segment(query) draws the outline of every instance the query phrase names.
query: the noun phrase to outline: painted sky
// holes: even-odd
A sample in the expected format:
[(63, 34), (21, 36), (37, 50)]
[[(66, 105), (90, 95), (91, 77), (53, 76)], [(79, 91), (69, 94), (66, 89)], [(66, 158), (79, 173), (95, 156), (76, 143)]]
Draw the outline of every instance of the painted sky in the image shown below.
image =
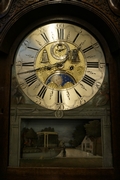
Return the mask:
[(31, 129), (29, 128), (33, 128), (36, 132), (40, 132), (42, 129), (47, 128), (49, 127), (54, 128), (55, 132), (57, 132), (59, 137), (59, 140), (61, 140), (65, 142), (68, 142), (71, 138), (72, 140), (72, 134), (75, 129), (75, 127), (79, 125), (84, 126), (84, 124), (88, 123), (91, 120), (84, 120), (86, 119), (82, 120), (78, 119), (74, 120), (69, 120), (71, 119), (67, 120), (63, 119), (57, 120), (43, 119), (45, 120), (37, 119), (36, 120), (30, 119), (32, 120), (28, 119), (22, 119), (21, 122), (21, 129), (23, 129), (25, 127)]

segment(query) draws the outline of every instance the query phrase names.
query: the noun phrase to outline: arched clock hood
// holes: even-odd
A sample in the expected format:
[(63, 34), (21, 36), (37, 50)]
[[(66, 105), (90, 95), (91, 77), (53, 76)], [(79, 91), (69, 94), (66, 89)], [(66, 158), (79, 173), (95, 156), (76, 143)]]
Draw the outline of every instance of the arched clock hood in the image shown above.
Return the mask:
[[(0, 0), (0, 7), (1, 11), (0, 16), (0, 148), (0, 170), (0, 176), (7, 180), (16, 179), (20, 179), (24, 180), (29, 179), (53, 179), (58, 180), (62, 179), (67, 180), (83, 179), (100, 180), (105, 179), (114, 180), (120, 179), (120, 126), (120, 104), (120, 33), (120, 3), (116, 0), (44, 0), (7, 0), (5, 4), (4, 0)], [(93, 96), (97, 99), (97, 103), (106, 102), (109, 98), (109, 103), (104, 107), (91, 106), (91, 102), (89, 101), (85, 108), (78, 107), (74, 109), (59, 111), (50, 110), (43, 108), (38, 108), (30, 102), (25, 104), (25, 96), (17, 89), (21, 83), (21, 79), (26, 81), (29, 87), (36, 79), (35, 75), (31, 76), (30, 75), (20, 78), (19, 74), (24, 72), (19, 72), (20, 65), (22, 64), (23, 70), (29, 69), (29, 71), (34, 71), (33, 68), (37, 69), (40, 63), (46, 60), (46, 55), (42, 60), (38, 60), (47, 52), (53, 61), (52, 65), (43, 66), (48, 70), (51, 68), (61, 68), (60, 64), (56, 63), (57, 59), (65, 59), (66, 52), (72, 52), (73, 48), (77, 50), (76, 44), (69, 42), (65, 39), (59, 43), (58, 42), (60, 38), (58, 36), (61, 36), (61, 27), (56, 34), (58, 38), (56, 42), (51, 42), (45, 45), (46, 49), (42, 49), (38, 56), (36, 67), (32, 61), (30, 62), (19, 60), (20, 55), (24, 56), (33, 56), (27, 51), (23, 51), (21, 43), (22, 41), (26, 46), (26, 41), (23, 40), (38, 28), (42, 31), (42, 28), (46, 28), (47, 25), (56, 23), (60, 24), (70, 24), (69, 29), (74, 35), (74, 28), (78, 27), (82, 27), (85, 31), (90, 33), (96, 40), (100, 46), (99, 52), (101, 51), (105, 58), (105, 61), (101, 61), (85, 60), (83, 79), (82, 78), (83, 83), (86, 83), (91, 86), (93, 85), (96, 77), (96, 75), (90, 75), (90, 77), (86, 76), (87, 68), (90, 74), (98, 72), (99, 70), (106, 61), (107, 68), (102, 72), (107, 72), (107, 87), (102, 77), (103, 83), (103, 88), (97, 96)], [(64, 123), (64, 119), (73, 120), (82, 118), (89, 119), (93, 116), (102, 122), (101, 130), (102, 134), (104, 158), (102, 160), (104, 165), (107, 161), (107, 166), (84, 168), (86, 167), (35, 167), (19, 167), (18, 163), (21, 155), (20, 151), (20, 124), (22, 119), (35, 118), (50, 119), (60, 120)], [(82, 50), (84, 55), (87, 48), (98, 48), (98, 46), (93, 47), (94, 43), (89, 41), (88, 45)], [(40, 98), (44, 95), (46, 86), (43, 86), (37, 94)], [(16, 68), (18, 77), (19, 85), (16, 85), (16, 80), (13, 71), (14, 65)], [(60, 90), (56, 90), (58, 99), (58, 102), (62, 102)], [(81, 95), (77, 88), (73, 88), (75, 95), (81, 97)], [(73, 64), (70, 63), (69, 69), (64, 70), (72, 72), (73, 68)], [(15, 55), (19, 48), (18, 58), (15, 62)], [(91, 53), (89, 57), (95, 57), (95, 54)], [(74, 60), (79, 60), (82, 55), (79, 53), (78, 59)], [(74, 36), (74, 42), (77, 38), (77, 35)], [(64, 47), (62, 52), (58, 49)], [(39, 79), (41, 79), (41, 74), (39, 74)], [(11, 98), (11, 92), (13, 93), (13, 97)], [(69, 32), (65, 33), (69, 36)], [(26, 50), (29, 47), (25, 46)], [(47, 40), (43, 33), (45, 40)], [(14, 101), (12, 105), (12, 98)], [(88, 82), (90, 79), (90, 85)], [(101, 93), (103, 96), (101, 99)]]
[[(82, 23), (84, 26), (86, 21), (88, 23), (97, 29), (103, 36), (108, 44), (109, 48), (110, 48), (111, 52), (117, 52), (120, 47), (120, 41), (118, 37), (119, 35), (118, 29), (117, 28), (115, 23), (114, 25), (114, 18), (112, 22), (108, 17), (107, 18), (105, 13), (103, 13), (100, 9), (96, 9), (87, 3), (80, 2), (76, 1), (45, 1), (41, 1), (43, 2), (32, 3), (34, 4), (30, 5), (26, 3), (26, 7), (22, 9), (22, 1), (20, 5), (16, 3), (16, 9), (17, 13), (13, 13), (15, 12), (13, 10), (9, 11), (6, 17), (8, 16), (8, 22), (5, 18), (2, 24), (1, 29), (2, 33), (0, 46), (1, 51), (8, 53), (12, 45), (17, 37), (22, 33), (24, 37), (27, 32), (31, 30), (40, 24), (48, 23), (49, 22), (58, 19), (73, 21), (84, 21)], [(101, 8), (102, 6), (102, 2), (98, 3), (98, 7)], [(9, 12), (11, 16), (10, 18), (9, 16)]]

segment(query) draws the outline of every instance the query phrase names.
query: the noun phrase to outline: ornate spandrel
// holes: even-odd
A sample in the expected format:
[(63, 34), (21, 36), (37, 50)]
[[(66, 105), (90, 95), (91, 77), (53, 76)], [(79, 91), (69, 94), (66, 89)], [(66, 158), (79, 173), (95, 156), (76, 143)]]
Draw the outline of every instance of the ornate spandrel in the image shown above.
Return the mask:
[[(27, 8), (29, 8), (31, 11), (32, 9), (32, 5), (36, 3), (37, 2), (39, 2), (39, 0), (1, 0), (0, 3), (0, 33), (1, 31), (0, 36), (0, 40), (2, 40), (3, 34), (6, 34), (9, 29), (7, 27), (8, 23), (11, 27), (15, 21), (16, 22), (19, 18), (20, 17), (19, 12), (21, 15), (23, 11), (23, 15), (26, 11), (27, 13)], [(14, 18), (17, 14), (17, 18), (14, 19)], [(29, 5), (30, 6), (31, 6), (30, 8)]]
[(87, 5), (88, 5), (95, 10), (95, 13), (98, 9), (99, 13), (101, 13), (106, 17), (104, 17), (105, 19), (108, 18), (108, 20), (112, 22), (114, 25), (119, 31), (120, 33), (120, 18), (118, 16), (120, 12), (119, 13), (120, 9), (120, 4), (119, 0), (82, 0), (82, 2), (86, 4)]
[(13, 1), (14, 0), (0, 0), (0, 18), (4, 16), (5, 14), (6, 16), (6, 12), (7, 14), (9, 10)]
[[(4, 33), (5, 35), (9, 29), (8, 27), (12, 26), (12, 24), (18, 20), (23, 13), (23, 15), (26, 13), (41, 6), (44, 2), (44, 4), (49, 2), (46, 1), (32, 0), (5, 0), (7, 1), (1, 0), (0, 3), (0, 10), (1, 14), (0, 19), (0, 29), (1, 35), (0, 33), (1, 44), (4, 37)], [(92, 8), (92, 11), (98, 14), (99, 15), (104, 16), (104, 17), (106, 21), (106, 17), (109, 21), (109, 23), (112, 22), (113, 26), (117, 28), (120, 33), (120, 19), (118, 15), (119, 15), (120, 2), (116, 0), (107, 0), (109, 1), (103, 0), (99, 0), (101, 1), (95, 0), (80, 0), (82, 1), (78, 1), (74, 2), (85, 8), (84, 7), (88, 9)], [(52, 3), (56, 3), (58, 1), (52, 1)], [(67, 1), (67, 3), (71, 3), (73, 1)]]
[(108, 0), (109, 5), (112, 11), (118, 16), (120, 16), (120, 1), (118, 0)]

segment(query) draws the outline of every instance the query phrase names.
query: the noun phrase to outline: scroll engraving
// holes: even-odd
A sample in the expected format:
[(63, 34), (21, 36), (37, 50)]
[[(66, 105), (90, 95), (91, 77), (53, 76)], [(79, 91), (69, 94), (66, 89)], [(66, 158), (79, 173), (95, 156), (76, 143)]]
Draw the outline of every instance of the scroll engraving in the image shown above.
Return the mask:
[(0, 17), (3, 17), (9, 10), (10, 6), (13, 1), (14, 0), (0, 0)]
[(111, 10), (117, 15), (120, 16), (120, 0), (108, 0)]

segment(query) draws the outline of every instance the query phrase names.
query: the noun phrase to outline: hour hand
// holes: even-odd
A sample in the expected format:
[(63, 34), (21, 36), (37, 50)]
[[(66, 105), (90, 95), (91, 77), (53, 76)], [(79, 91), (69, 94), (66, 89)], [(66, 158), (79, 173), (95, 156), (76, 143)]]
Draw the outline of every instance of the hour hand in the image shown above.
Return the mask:
[(26, 71), (20, 72), (17, 73), (17, 75), (29, 73), (37, 71), (43, 68), (37, 68), (35, 69)]
[(41, 70), (50, 70), (54, 67), (58, 67), (57, 68), (62, 66), (62, 64), (60, 63), (56, 63), (54, 64), (49, 64), (51, 65), (41, 67), (31, 70), (20, 72), (17, 73), (17, 75), (19, 75), (29, 73), (35, 72)]
[(41, 70), (50, 70), (55, 67), (58, 68), (62, 68), (64, 63), (65, 63), (67, 59), (66, 57), (66, 60), (62, 61), (58, 63), (51, 64), (46, 66), (36, 68), (36, 69), (25, 71), (16, 73), (19, 75), (22, 74), (30, 73)]

